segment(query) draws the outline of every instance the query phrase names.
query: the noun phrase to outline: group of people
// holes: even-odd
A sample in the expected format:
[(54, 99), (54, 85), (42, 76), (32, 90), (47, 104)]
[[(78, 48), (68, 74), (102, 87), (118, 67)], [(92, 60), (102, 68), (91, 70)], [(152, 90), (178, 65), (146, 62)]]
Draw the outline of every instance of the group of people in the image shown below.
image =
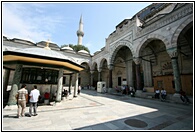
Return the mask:
[[(63, 89), (62, 93), (62, 97), (65, 97), (67, 100), (67, 97), (72, 93), (66, 89)], [(79, 85), (78, 87), (77, 94), (80, 95), (81, 90), (81, 86)], [(57, 95), (57, 91), (56, 91), (53, 97), (53, 100), (55, 100)]]
[[(160, 95), (161, 95), (161, 99), (163, 100), (167, 100), (166, 99), (167, 94), (165, 89), (163, 88), (162, 87), (161, 91), (157, 89), (156, 89), (155, 93), (155, 97), (156, 99), (160, 99)], [(180, 93), (180, 98), (182, 101), (182, 102), (186, 103), (190, 103), (190, 101), (186, 95), (186, 93), (181, 89), (179, 93)]]
[[(15, 97), (16, 97), (17, 102), (18, 106), (17, 114), (17, 118), (24, 117), (25, 115), (25, 111), (26, 105), (29, 101), (29, 115), (28, 115), (29, 117), (38, 115), (37, 112), (37, 105), (39, 100), (41, 96), (40, 95), (40, 91), (38, 90), (36, 85), (34, 85), (34, 86), (28, 95), (28, 90), (26, 88), (26, 84), (23, 84), (21, 87), (20, 91), (19, 89), (18, 91)], [(68, 94), (68, 92), (69, 91), (65, 90), (62, 92), (62, 96), (67, 98)], [(49, 99), (49, 93), (46, 92), (44, 95), (44, 98)], [(79, 95), (81, 90), (81, 86), (79, 84), (78, 91), (78, 95)], [(56, 91), (55, 95), (57, 93)]]
[[(25, 112), (26, 104), (28, 103), (28, 99), (30, 104), (29, 110), (29, 114), (30, 118), (32, 116), (36, 116), (37, 114), (37, 103), (39, 99), (40, 93), (40, 92), (41, 91), (37, 90), (37, 86), (35, 84), (29, 95), (28, 94), (28, 90), (27, 92), (26, 86), (24, 83), (21, 87), (21, 89), (17, 92), (16, 97), (18, 105), (17, 116), (18, 118), (23, 117), (25, 116)], [(29, 96), (30, 98), (30, 99), (28, 98)]]
[(160, 94), (161, 96), (162, 101), (163, 100), (167, 100), (166, 99), (167, 94), (165, 89), (163, 87), (160, 92), (159, 88), (158, 90), (157, 88), (155, 92), (155, 97), (156, 99), (160, 99)]
[(135, 95), (135, 91), (133, 87), (129, 87), (128, 85), (123, 85), (125, 86), (121, 86), (120, 88), (116, 86), (115, 90), (117, 90), (115, 91), (119, 93), (120, 91), (122, 94), (134, 96)]

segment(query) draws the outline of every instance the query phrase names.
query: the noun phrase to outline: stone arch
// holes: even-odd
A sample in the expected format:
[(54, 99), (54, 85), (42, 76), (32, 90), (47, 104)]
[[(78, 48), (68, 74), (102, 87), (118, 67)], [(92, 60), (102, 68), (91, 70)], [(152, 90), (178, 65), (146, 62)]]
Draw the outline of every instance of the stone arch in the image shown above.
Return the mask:
[(91, 70), (95, 70), (95, 69), (96, 64), (98, 68), (98, 63), (97, 62), (93, 62), (91, 68)]
[(168, 45), (169, 47), (169, 43), (168, 39), (163, 36), (162, 36), (158, 34), (151, 34), (147, 36), (140, 42), (140, 43), (136, 49), (136, 52), (135, 57), (139, 57), (140, 51), (142, 48), (143, 47), (147, 46), (149, 42), (151, 42), (153, 40), (158, 39), (162, 41), (163, 41), (163, 42), (167, 48)]
[(108, 64), (109, 66), (108, 61), (106, 58), (102, 58), (100, 62), (99, 67), (102, 67), (105, 60), (106, 60), (107, 64), (107, 66)]
[(89, 65), (90, 66), (89, 62), (90, 64), (90, 61), (88, 60), (81, 60), (78, 62), (81, 66), (82, 63), (85, 63)]
[(85, 61), (81, 61), (80, 64), (81, 65), (83, 64), (87, 64), (90, 70), (90, 67), (89, 62)]
[(181, 23), (175, 31), (172, 37), (171, 43), (172, 47), (177, 47), (177, 43), (178, 37), (182, 31), (189, 23), (193, 22), (193, 19), (191, 15), (190, 17)]
[(113, 64), (115, 57), (115, 56), (120, 49), (121, 48), (124, 46), (127, 46), (130, 50), (132, 52), (132, 56), (134, 54), (134, 50), (132, 46), (132, 43), (130, 41), (126, 40), (121, 40), (123, 41), (120, 41), (114, 44), (115, 45), (111, 47), (110, 50), (111, 55), (110, 56), (109, 63), (107, 64)]

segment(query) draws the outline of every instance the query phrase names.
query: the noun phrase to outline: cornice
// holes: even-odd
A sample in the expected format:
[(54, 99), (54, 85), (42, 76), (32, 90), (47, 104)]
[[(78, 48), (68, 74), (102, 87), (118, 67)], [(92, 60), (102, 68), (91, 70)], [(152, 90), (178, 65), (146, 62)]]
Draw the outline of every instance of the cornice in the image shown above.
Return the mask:
[(186, 5), (188, 6), (183, 6), (180, 8), (179, 8), (171, 13), (161, 17), (156, 21), (148, 26), (149, 27), (146, 27), (136, 33), (136, 37), (135, 40), (144, 36), (147, 34), (149, 34), (149, 33), (159, 29), (167, 25), (176, 21), (193, 13), (193, 5), (191, 4)]

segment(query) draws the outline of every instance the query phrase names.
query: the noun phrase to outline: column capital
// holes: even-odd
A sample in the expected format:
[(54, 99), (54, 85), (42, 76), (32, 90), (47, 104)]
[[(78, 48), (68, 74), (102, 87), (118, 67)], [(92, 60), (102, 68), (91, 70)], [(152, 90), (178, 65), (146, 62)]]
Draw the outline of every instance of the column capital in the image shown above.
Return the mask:
[(138, 65), (141, 63), (141, 59), (138, 57), (134, 57), (133, 60), (137, 66)]
[(114, 66), (113, 64), (109, 64), (108, 67), (109, 70), (112, 70)]
[(101, 72), (102, 70), (101, 66), (99, 69), (98, 67), (98, 72)]
[(90, 73), (93, 74), (94, 72), (94, 70), (90, 70)]
[(178, 56), (178, 51), (177, 47), (175, 47), (167, 49), (167, 52), (171, 58), (177, 58)]

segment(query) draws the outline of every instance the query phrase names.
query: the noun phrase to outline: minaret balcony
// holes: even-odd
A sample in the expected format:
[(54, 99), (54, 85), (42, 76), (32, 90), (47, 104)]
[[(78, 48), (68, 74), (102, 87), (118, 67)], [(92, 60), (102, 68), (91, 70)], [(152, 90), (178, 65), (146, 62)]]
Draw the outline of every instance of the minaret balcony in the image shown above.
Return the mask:
[(84, 32), (79, 30), (77, 32), (77, 36), (82, 36), (83, 37), (84, 36)]

